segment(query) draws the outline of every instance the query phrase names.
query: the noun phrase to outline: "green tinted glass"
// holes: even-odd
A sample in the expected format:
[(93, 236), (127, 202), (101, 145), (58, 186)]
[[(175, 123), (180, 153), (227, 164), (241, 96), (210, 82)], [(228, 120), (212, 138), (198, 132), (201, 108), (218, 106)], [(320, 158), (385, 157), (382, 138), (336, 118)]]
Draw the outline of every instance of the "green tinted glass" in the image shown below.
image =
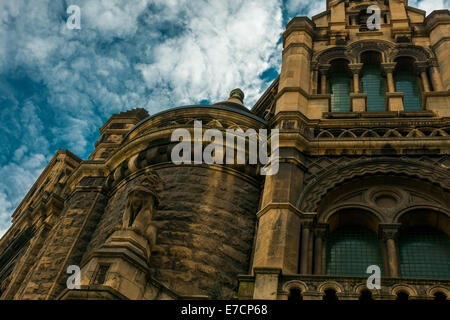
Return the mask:
[(399, 245), (400, 269), (402, 277), (427, 278), (450, 279), (450, 238), (444, 234), (432, 228), (412, 228), (406, 230), (400, 234)]
[(381, 75), (381, 66), (373, 64), (369, 64), (364, 66), (361, 79), (363, 92), (368, 94), (367, 103), (367, 111), (386, 111), (385, 102), (385, 92), (384, 81)]
[(421, 104), (419, 91), (416, 78), (412, 72), (406, 71), (400, 71), (395, 74), (395, 78), (396, 92), (404, 92), (404, 110), (421, 110)]
[(379, 242), (376, 233), (364, 228), (356, 227), (345, 227), (332, 232), (327, 239), (327, 274), (334, 275), (349, 275), (358, 276), (367, 275), (366, 271), (369, 265), (378, 265), (382, 270), (382, 261)]
[(350, 99), (349, 95), (350, 89), (350, 81), (348, 75), (344, 73), (335, 73), (330, 76), (331, 100), (331, 111), (336, 112), (346, 112), (350, 111)]

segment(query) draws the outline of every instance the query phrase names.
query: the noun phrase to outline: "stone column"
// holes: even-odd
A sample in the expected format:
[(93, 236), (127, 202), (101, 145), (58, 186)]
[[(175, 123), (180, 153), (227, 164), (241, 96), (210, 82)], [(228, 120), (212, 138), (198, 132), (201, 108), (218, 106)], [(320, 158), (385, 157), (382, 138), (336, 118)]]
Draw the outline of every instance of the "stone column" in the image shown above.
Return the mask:
[(394, 76), (393, 78), (393, 73), (395, 69), (396, 63), (382, 63), (382, 66), (385, 73), (387, 77), (388, 88), (388, 92), (394, 92), (396, 91), (395, 87)]
[(322, 257), (324, 242), (328, 228), (328, 225), (324, 224), (317, 224), (314, 230), (315, 237), (314, 258), (314, 274), (322, 274), (323, 267), (322, 269), (323, 260)]
[(312, 73), (311, 74), (311, 93), (313, 94), (317, 94), (319, 90), (318, 83), (319, 78), (319, 74), (318, 63), (316, 62), (311, 64)]
[(360, 78), (359, 80), (360, 73), (362, 69), (363, 65), (362, 63), (359, 63), (355, 64), (349, 64), (348, 66), (353, 75), (353, 93), (360, 93)]
[(328, 75), (330, 67), (330, 65), (326, 64), (328, 65), (323, 65), (319, 67), (319, 71), (321, 76), (321, 94), (327, 94), (328, 92)]
[(396, 92), (395, 83), (393, 73), (396, 67), (396, 63), (382, 63), (383, 70), (386, 76), (387, 80), (388, 87), (388, 91), (386, 94), (386, 102), (388, 111), (404, 111), (404, 105), (403, 101), (404, 97), (404, 93)]
[(426, 62), (416, 62), (415, 65), (417, 71), (420, 76), (422, 83), (424, 92), (430, 92), (430, 87), (427, 72), (428, 63)]
[(430, 69), (430, 71), (431, 79), (434, 90), (435, 91), (445, 91), (443, 85), (441, 76), (439, 70), (439, 66), (437, 61), (432, 61), (432, 65)]
[(306, 221), (302, 223), (301, 244), (300, 266), (300, 273), (303, 274), (309, 274), (309, 264), (310, 262), (308, 258), (309, 256), (309, 249), (310, 233), (312, 228), (312, 224), (310, 221)]
[(447, 10), (437, 10), (428, 16), (425, 22), (425, 27), (429, 33), (430, 45), (436, 57), (438, 63), (443, 85), (443, 91), (450, 90), (450, 36), (449, 38), (450, 30), (450, 12)]
[(398, 234), (399, 224), (387, 224), (385, 225), (380, 225), (380, 235), (383, 242), (386, 247), (387, 257), (388, 259), (387, 264), (389, 269), (388, 272), (390, 277), (399, 277), (399, 265), (397, 245), (397, 238)]

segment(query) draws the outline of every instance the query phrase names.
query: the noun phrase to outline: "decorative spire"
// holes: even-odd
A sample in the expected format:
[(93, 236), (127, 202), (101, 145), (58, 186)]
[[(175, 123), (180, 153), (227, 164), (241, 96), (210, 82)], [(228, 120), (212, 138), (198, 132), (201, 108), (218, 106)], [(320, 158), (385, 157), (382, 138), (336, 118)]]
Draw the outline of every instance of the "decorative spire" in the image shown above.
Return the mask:
[(245, 97), (244, 92), (239, 88), (235, 88), (237, 89), (233, 89), (230, 93), (229, 98), (230, 103), (232, 99), (236, 99), (240, 101), (240, 104), (244, 104), (243, 103)]

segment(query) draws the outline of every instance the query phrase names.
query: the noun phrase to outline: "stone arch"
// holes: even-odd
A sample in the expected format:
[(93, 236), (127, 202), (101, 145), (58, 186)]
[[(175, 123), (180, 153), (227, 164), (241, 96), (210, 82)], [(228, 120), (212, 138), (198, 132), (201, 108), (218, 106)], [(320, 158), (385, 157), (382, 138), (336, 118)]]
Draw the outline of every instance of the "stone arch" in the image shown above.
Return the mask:
[(318, 290), (320, 293), (324, 293), (326, 290), (331, 289), (336, 291), (336, 293), (340, 293), (344, 292), (342, 285), (335, 281), (327, 281), (319, 285)]
[[(385, 222), (382, 215), (369, 206), (357, 205), (345, 205), (338, 207), (331, 207), (330, 209), (319, 215), (317, 219), (318, 223), (323, 223), (330, 224), (334, 218), (338, 216), (345, 215), (345, 212), (353, 212), (357, 210), (366, 213), (361, 215), (361, 219), (357, 221), (363, 223), (360, 223), (375, 232), (379, 231), (378, 230), (378, 225)], [(365, 217), (367, 221), (362, 221)]]
[(414, 45), (406, 45), (404, 46), (398, 46), (389, 52), (388, 57), (389, 62), (394, 62), (398, 58), (404, 57), (408, 57), (413, 58), (417, 62), (425, 61), (429, 61), (435, 57), (432, 52), (428, 50), (423, 47)]
[(382, 58), (382, 62), (389, 62), (388, 59), (391, 55), (395, 47), (395, 44), (391, 42), (383, 40), (360, 40), (362, 41), (357, 41), (348, 46), (346, 52), (347, 56), (351, 57), (352, 61), (355, 63), (359, 63), (360, 61), (361, 54), (367, 51), (375, 51), (380, 53)]
[(359, 295), (360, 295), (362, 291), (367, 290), (371, 292), (373, 296), (377, 297), (378, 296), (380, 295), (381, 290), (379, 289), (368, 289), (366, 284), (360, 283), (361, 284), (357, 284), (354, 288), (354, 292)]
[(283, 286), (281, 290), (287, 293), (292, 289), (298, 289), (303, 293), (307, 291), (308, 289), (308, 287), (305, 282), (298, 280), (287, 281)]
[(330, 64), (333, 60), (339, 59), (343, 59), (349, 62), (350, 63), (352, 62), (350, 58), (346, 53), (346, 51), (345, 47), (335, 47), (333, 48), (327, 49), (322, 51), (318, 53), (314, 60), (315, 60), (321, 65), (326, 65)]
[(417, 296), (417, 291), (411, 286), (407, 284), (395, 284), (391, 289), (391, 294), (396, 295), (400, 292), (405, 292), (411, 297)]
[(439, 186), (445, 190), (450, 190), (450, 175), (449, 171), (417, 161), (411, 160), (401, 160), (389, 158), (381, 158), (373, 160), (372, 159), (358, 160), (342, 165), (330, 167), (324, 170), (304, 188), (296, 203), (297, 207), (306, 212), (316, 212), (322, 197), (330, 190), (338, 185), (353, 178), (376, 174), (393, 174), (414, 177), (427, 181)]
[[(434, 228), (441, 231), (450, 236), (450, 214), (449, 210), (443, 207), (434, 205), (420, 205), (407, 208), (398, 212), (394, 219), (394, 223), (402, 223), (403, 220), (410, 222), (410, 226), (425, 226)], [(408, 216), (411, 216), (415, 219), (408, 219)]]
[(436, 293), (440, 292), (444, 293), (447, 297), (447, 299), (450, 299), (450, 290), (449, 290), (445, 287), (441, 285), (435, 285), (427, 290), (427, 295), (431, 297), (433, 297)]

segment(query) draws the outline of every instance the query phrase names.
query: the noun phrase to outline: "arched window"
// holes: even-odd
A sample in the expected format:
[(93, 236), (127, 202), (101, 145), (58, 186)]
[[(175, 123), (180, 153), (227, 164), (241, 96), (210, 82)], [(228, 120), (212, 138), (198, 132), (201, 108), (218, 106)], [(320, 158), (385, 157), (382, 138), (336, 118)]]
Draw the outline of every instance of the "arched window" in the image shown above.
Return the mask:
[(396, 91), (404, 93), (404, 110), (422, 110), (421, 104), (420, 93), (416, 75), (413, 68), (414, 64), (414, 60), (411, 58), (401, 58), (396, 60), (397, 64), (396, 69), (394, 75)]
[(377, 52), (364, 52), (361, 57), (361, 61), (362, 61), (364, 65), (362, 71), (362, 75), (361, 79), (362, 87), (363, 92), (368, 94), (367, 101), (367, 111), (386, 111), (385, 90), (385, 82), (382, 76), (381, 59), (381, 55)]
[(450, 238), (445, 234), (433, 228), (427, 227), (411, 227), (404, 230), (400, 233), (399, 244), (400, 270), (402, 277), (423, 278), (427, 278), (450, 279)]
[(334, 60), (331, 65), (329, 81), (330, 85), (331, 103), (331, 112), (346, 112), (350, 111), (350, 81), (348, 69), (348, 62), (344, 60)]
[(371, 265), (377, 265), (382, 269), (382, 261), (379, 242), (376, 233), (368, 229), (357, 226), (348, 226), (337, 229), (331, 233), (327, 239), (327, 262), (326, 266), (327, 274), (334, 275), (351, 275), (355, 276), (362, 275), (366, 275), (367, 267)]

